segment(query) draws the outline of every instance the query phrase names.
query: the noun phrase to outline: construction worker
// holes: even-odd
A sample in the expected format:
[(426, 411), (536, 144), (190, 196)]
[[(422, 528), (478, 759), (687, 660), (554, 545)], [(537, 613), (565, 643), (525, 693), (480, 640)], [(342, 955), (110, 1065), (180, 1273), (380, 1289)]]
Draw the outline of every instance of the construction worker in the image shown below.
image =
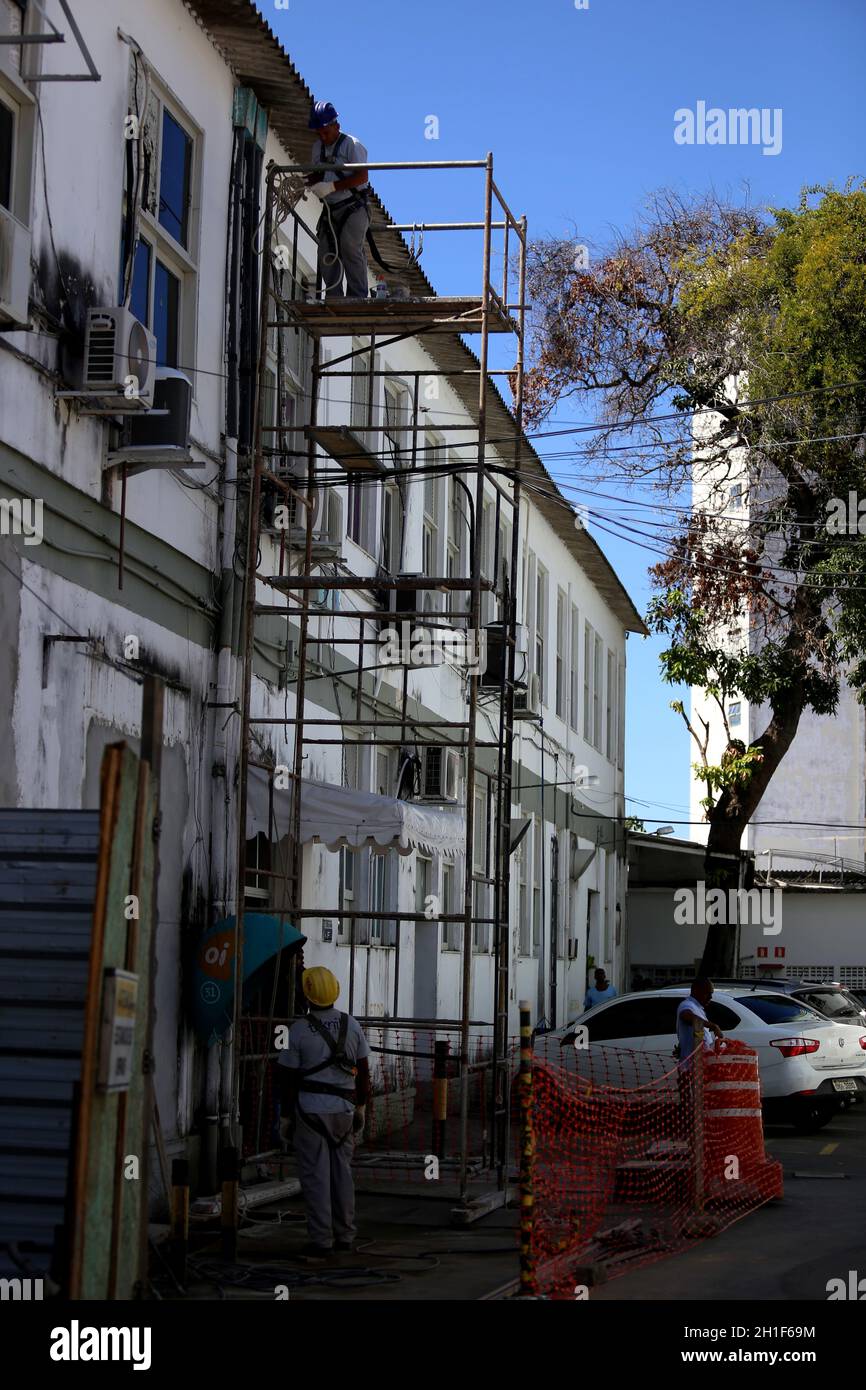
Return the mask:
[(353, 1017), (334, 1008), (341, 987), (333, 973), (323, 966), (303, 970), (302, 987), (310, 1012), (294, 1022), (289, 1032), (287, 1048), (280, 1053), (282, 1117), (281, 1134), (293, 1140), (307, 1216), (309, 1243), (302, 1252), (310, 1256), (325, 1257), (333, 1250), (350, 1251), (356, 1234), (354, 1219), (354, 1190), (351, 1168), (354, 1136), (363, 1131), (370, 1088), (369, 1048), (361, 1026)]
[[(370, 220), (367, 203), (369, 194), (368, 171), (364, 168), (342, 177), (337, 169), (311, 174), (307, 185), (322, 199), (323, 207), (317, 228), (318, 260), (327, 299), (345, 297), (342, 286), (345, 273), (347, 298), (366, 300), (369, 296), (365, 246)], [(318, 133), (312, 149), (311, 164), (366, 163), (368, 151), (358, 139), (341, 131), (337, 113), (331, 102), (318, 102), (313, 105), (308, 127)]]

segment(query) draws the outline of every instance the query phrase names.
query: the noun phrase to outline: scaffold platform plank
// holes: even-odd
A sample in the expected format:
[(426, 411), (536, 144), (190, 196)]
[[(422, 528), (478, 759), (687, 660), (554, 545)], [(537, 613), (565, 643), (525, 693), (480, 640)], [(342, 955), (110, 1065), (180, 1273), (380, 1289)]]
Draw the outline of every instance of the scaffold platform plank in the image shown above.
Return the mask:
[(350, 427), (339, 425), (314, 425), (303, 428), (305, 437), (313, 440), (332, 458), (348, 472), (372, 472), (381, 474), (388, 470), (381, 455), (371, 450), (360, 436), (354, 433)]
[[(455, 297), (449, 296), (431, 296), (406, 300), (374, 298), (363, 300), (345, 298), (311, 302), (293, 301), (289, 307), (291, 316), (313, 336), (319, 338), (330, 336), (412, 334), (427, 332), (450, 333), (480, 333), (482, 329), (482, 301), (480, 296)], [(514, 333), (518, 326), (493, 297), (489, 305), (488, 331), (492, 333)]]

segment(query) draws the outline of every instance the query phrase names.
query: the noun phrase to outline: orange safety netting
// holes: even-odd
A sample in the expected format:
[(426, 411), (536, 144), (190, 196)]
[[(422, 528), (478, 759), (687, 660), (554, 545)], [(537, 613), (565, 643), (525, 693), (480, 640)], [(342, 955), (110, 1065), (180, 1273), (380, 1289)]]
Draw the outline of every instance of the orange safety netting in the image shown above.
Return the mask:
[(573, 1298), (598, 1278), (607, 1279), (645, 1262), (672, 1254), (728, 1225), (782, 1192), (781, 1166), (765, 1156), (756, 1052), (729, 1039), (713, 1052), (695, 1053), (680, 1066), (671, 1056), (596, 1046), (581, 1048), (544, 1038), (536, 1040), (532, 1066), (532, 1100), (517, 1139), (523, 1163), (522, 1245), (524, 1291)]

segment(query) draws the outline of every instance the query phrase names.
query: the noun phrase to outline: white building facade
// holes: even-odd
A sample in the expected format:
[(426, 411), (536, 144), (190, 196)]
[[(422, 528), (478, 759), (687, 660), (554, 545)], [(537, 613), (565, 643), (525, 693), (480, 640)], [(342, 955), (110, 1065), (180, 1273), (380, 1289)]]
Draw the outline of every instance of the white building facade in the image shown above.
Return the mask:
[[(78, 18), (100, 82), (28, 82), (28, 76), (69, 71), (80, 59), (71, 45), (0, 47), (0, 117), (10, 138), (0, 142), (0, 234), (11, 272), (0, 295), (0, 498), (12, 505), (41, 504), (42, 538), (5, 528), (0, 541), (0, 619), (4, 640), (0, 805), (89, 809), (98, 805), (100, 757), (108, 742), (140, 739), (141, 675), (152, 671), (166, 683), (157, 954), (156, 1088), (169, 1153), (187, 1151), (200, 1119), (205, 1067), (188, 1012), (190, 969), (203, 930), (234, 910), (237, 807), (240, 588), (244, 536), (239, 521), (249, 455), (251, 392), (244, 366), (244, 312), (255, 300), (243, 262), (268, 160), (285, 163), (309, 158), (306, 124), (267, 107), (276, 74), (299, 112), (311, 95), (251, 4), (223, 24), (218, 4), (119, 0)], [(544, 496), (527, 489), (520, 508), (518, 613), (525, 630), (526, 676), (537, 676), (538, 716), (516, 724), (513, 775), (515, 821), (531, 821), (512, 859), (511, 1010), (527, 996), (537, 1019), (559, 1024), (581, 1007), (590, 964), (602, 964), (618, 985), (624, 914), (624, 746), (626, 639), (644, 626), (609, 564), (536, 462)], [(352, 903), (372, 911), (356, 955), (353, 1008), (367, 1017), (454, 1018), (460, 1014), (461, 936), (450, 923), (388, 924), (387, 911), (411, 911), (432, 896), (451, 910), (463, 883), (460, 862), (435, 853), (368, 855), (305, 846), (305, 904), (322, 914), (305, 920), (305, 964), (328, 964), (348, 992), (349, 950), (327, 908)], [(122, 305), (127, 277), (129, 310), (153, 335), (160, 374), (182, 373), (192, 385), (186, 460), (129, 474), (123, 497), (118, 416), (81, 395), (87, 311)], [(397, 488), (385, 478), (359, 495), (348, 485), (334, 487), (324, 517), (340, 543), (335, 572), (374, 578), (379, 571), (459, 574), (467, 563), (468, 523), (458, 488), (447, 476)], [(330, 384), (319, 418), (341, 424), (371, 405), (384, 451), (399, 434), (411, 374), (436, 367), (427, 345), (411, 339), (380, 351), (372, 403)], [(345, 715), (352, 703), (336, 638), (351, 626), (349, 595), (320, 614), (307, 679), (307, 714)], [(254, 711), (274, 717), (293, 714), (291, 623), (277, 617), (256, 634)], [(330, 746), (303, 775), (392, 796), (397, 794), (397, 750)], [(454, 663), (410, 672), (409, 696), (430, 717), (458, 720), (465, 709), (466, 670)], [(436, 424), (475, 423), (446, 378), (432, 378), (425, 449), (460, 453)], [(482, 905), (493, 843), (488, 787), (496, 769), (479, 758), (474, 859)], [(492, 929), (478, 926), (473, 944), (473, 1019), (490, 1020), (493, 995)], [(310, 345), (293, 333), (295, 393), (279, 407), (304, 424)], [(273, 724), (259, 730), (261, 761), (292, 766), (291, 725)], [(36, 31), (41, 21), (35, 6), (0, 0), (0, 32)], [(365, 693), (365, 708), (393, 708), (401, 676), (383, 669)], [(247, 908), (279, 909), (276, 891), (250, 870)], [(492, 489), (478, 531), (488, 573), (496, 550)], [(271, 530), (263, 544), (262, 568), (277, 570), (281, 537)], [(300, 269), (315, 282), (315, 249), (310, 237), (299, 244)], [(459, 809), (462, 787), (459, 763), (449, 799)], [(130, 227), (138, 233), (135, 260), (126, 254)], [(326, 346), (335, 356), (350, 345), (337, 338)], [(504, 511), (500, 553), (511, 545)]]

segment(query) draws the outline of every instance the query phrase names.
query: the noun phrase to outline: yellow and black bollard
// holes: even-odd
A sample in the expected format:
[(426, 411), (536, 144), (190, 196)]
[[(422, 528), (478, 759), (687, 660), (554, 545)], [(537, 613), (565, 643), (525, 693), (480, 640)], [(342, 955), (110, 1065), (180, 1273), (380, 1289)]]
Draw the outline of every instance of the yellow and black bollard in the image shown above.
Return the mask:
[(221, 1217), (222, 1259), (232, 1263), (236, 1260), (238, 1229), (238, 1197), (240, 1164), (237, 1148), (229, 1147), (222, 1152), (220, 1163), (221, 1187)]
[(434, 1042), (433, 1091), (433, 1152), (442, 1160), (445, 1155), (445, 1131), (448, 1101), (448, 1070), (449, 1040)]
[(529, 1001), (520, 1001), (520, 1059), (519, 1082), (520, 1132), (520, 1292), (523, 1297), (536, 1297), (536, 1279), (533, 1238), (534, 1199), (533, 1176), (535, 1153), (535, 1140), (533, 1118), (532, 1055), (532, 1033)]
[(189, 1234), (189, 1164), (187, 1159), (176, 1159), (172, 1161), (171, 1178), (170, 1251), (171, 1264), (174, 1274), (181, 1286), (186, 1287)]

